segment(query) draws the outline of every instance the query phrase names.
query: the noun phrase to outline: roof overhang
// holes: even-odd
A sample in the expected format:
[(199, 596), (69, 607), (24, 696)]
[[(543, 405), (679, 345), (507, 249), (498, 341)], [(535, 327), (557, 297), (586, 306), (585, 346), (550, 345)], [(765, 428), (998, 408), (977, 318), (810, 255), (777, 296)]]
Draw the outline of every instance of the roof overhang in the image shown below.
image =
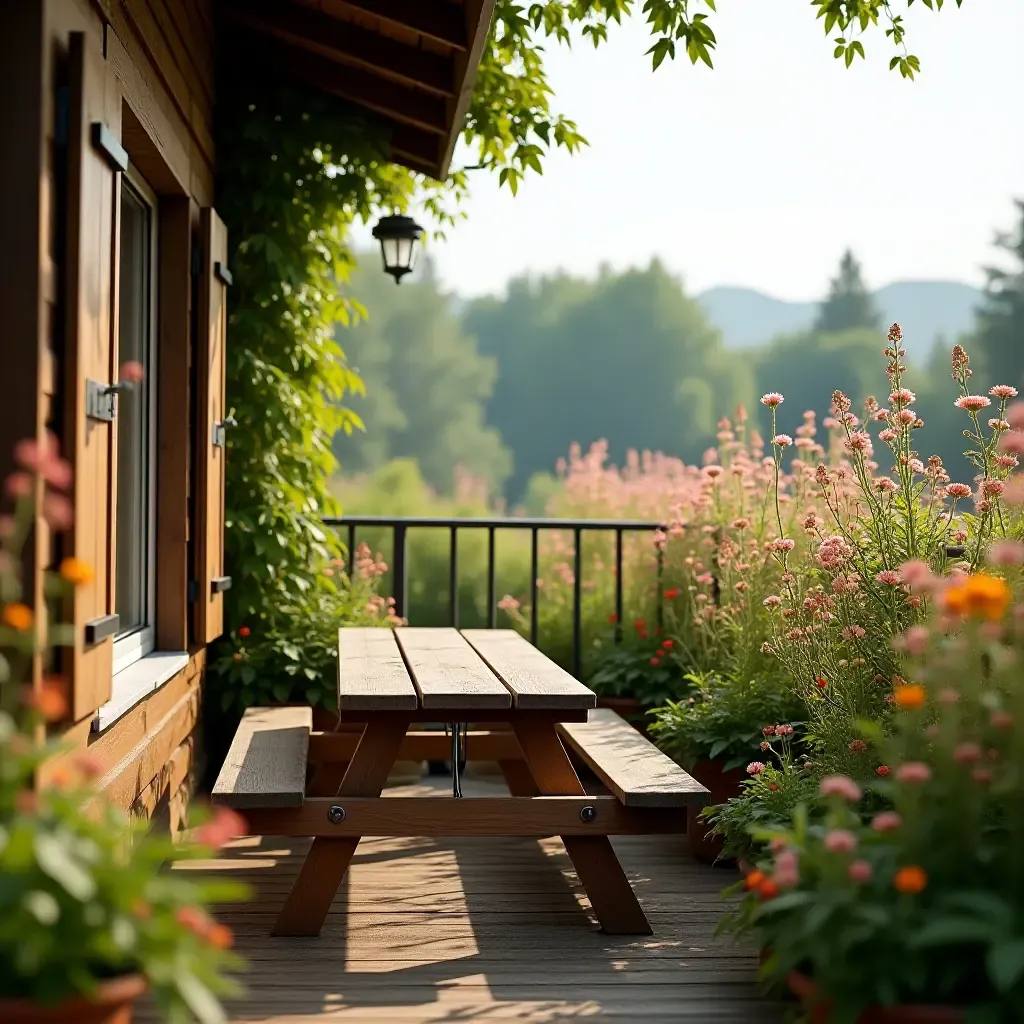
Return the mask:
[(235, 43), (240, 32), (250, 39), (272, 70), (290, 79), (338, 97), (381, 118), (390, 130), (390, 159), (438, 179), (445, 179), (470, 100), (475, 76), (487, 40), (495, 0), (218, 0), (217, 7)]

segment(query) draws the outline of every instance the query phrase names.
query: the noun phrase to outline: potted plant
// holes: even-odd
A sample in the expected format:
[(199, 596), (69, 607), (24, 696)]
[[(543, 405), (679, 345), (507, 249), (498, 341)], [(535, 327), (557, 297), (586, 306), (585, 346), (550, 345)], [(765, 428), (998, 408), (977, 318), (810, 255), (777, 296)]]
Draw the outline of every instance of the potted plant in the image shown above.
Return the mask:
[(597, 666), (586, 681), (598, 696), (598, 705), (615, 711), (642, 732), (647, 730), (646, 713), (672, 699), (681, 697), (689, 687), (683, 680), (678, 660), (674, 657), (676, 641), (659, 628), (650, 631), (642, 618), (634, 621), (633, 636), (623, 638), (619, 644), (607, 643), (599, 647)]
[[(762, 859), (740, 884), (746, 895), (723, 927), (751, 938), (768, 951), (761, 974), (777, 990), (787, 985), (808, 1005), (816, 1022), (876, 1024), (880, 1022), (1015, 1021), (1024, 1019), (1024, 891), (1021, 869), (1024, 834), (1024, 687), (1020, 685), (1024, 606), (1015, 605), (1006, 580), (976, 573), (942, 583), (932, 580), (939, 611), (929, 624), (912, 627), (899, 640), (911, 672), (893, 691), (893, 715), (887, 731), (872, 722), (861, 723), (862, 733), (885, 757), (868, 779), (832, 775), (821, 780), (817, 803), (822, 816), (812, 821), (806, 806), (799, 805), (788, 828), (764, 833), (773, 854)], [(1000, 561), (1021, 564), (1024, 546), (1003, 540), (998, 547)], [(867, 811), (868, 787), (885, 806)]]
[[(657, 710), (650, 731), (660, 746), (708, 790), (710, 804), (715, 807), (739, 795), (752, 765), (762, 770), (772, 743), (788, 765), (794, 730), (789, 721), (800, 716), (801, 704), (776, 682), (761, 679), (743, 680), (710, 675), (689, 674), (685, 677), (692, 689), (689, 698), (677, 702), (669, 701)], [(712, 826), (703, 815), (701, 808), (688, 808), (687, 832), (691, 853), (700, 860), (710, 863), (721, 858), (724, 845), (721, 836), (711, 834)]]
[[(43, 629), (23, 597), (20, 569), (22, 548), (34, 525), (34, 476), (42, 475), (50, 487), (42, 509), (54, 528), (67, 528), (72, 508), (62, 492), (70, 481), (70, 468), (57, 456), (55, 442), (44, 448), (22, 441), (16, 453), (23, 470), (7, 480), (7, 492), (18, 497), (15, 515), (0, 518), (0, 1021), (81, 1024), (128, 1024), (133, 1002), (148, 988), (167, 1020), (212, 1023), (224, 1019), (216, 995), (232, 990), (224, 971), (241, 965), (231, 950), (231, 930), (213, 920), (205, 908), (212, 902), (241, 898), (245, 888), (234, 884), (197, 883), (185, 874), (165, 871), (168, 862), (205, 856), (244, 829), (239, 817), (226, 809), (195, 832), (195, 841), (177, 844), (143, 834), (145, 827), (106, 800), (95, 784), (104, 767), (93, 754), (62, 752), (59, 742), (44, 740), (47, 724), (65, 720), (68, 710), (67, 684), (54, 673), (53, 645), (72, 642), (71, 627), (57, 623), (57, 609), (73, 588), (90, 580), (91, 567), (69, 558), (44, 581), (50, 613)], [(32, 685), (32, 668), (38, 658), (44, 665), (42, 684)], [(38, 783), (40, 767), (49, 761), (45, 786)]]

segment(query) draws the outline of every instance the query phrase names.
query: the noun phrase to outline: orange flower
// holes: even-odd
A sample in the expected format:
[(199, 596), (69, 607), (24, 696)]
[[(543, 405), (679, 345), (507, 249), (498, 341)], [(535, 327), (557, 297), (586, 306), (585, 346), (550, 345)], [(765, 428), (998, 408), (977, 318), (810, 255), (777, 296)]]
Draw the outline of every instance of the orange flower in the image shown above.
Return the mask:
[(38, 807), (38, 798), (36, 793), (30, 790), (22, 790), (17, 793), (15, 800), (16, 809), (21, 813), (26, 814), (34, 814)]
[(230, 949), (233, 944), (233, 933), (230, 928), (225, 925), (218, 923), (214, 923), (209, 929), (206, 936), (208, 942), (215, 948), (223, 950)]
[(25, 631), (31, 628), (33, 621), (33, 614), (31, 609), (23, 603), (11, 603), (4, 607), (2, 615), (3, 623), (13, 629), (20, 631)]
[(239, 662), (244, 660), (244, 654), (240, 652), (235, 652), (232, 657), (235, 662)]
[(59, 572), (61, 577), (66, 581), (76, 586), (86, 585), (92, 582), (94, 578), (93, 568), (85, 561), (75, 557), (67, 557), (61, 562)]
[(64, 789), (70, 786), (75, 780), (75, 776), (71, 769), (66, 765), (58, 765), (50, 772), (47, 780), (50, 788)]
[(98, 755), (90, 751), (83, 751), (75, 759), (75, 766), (84, 778), (91, 780), (97, 779), (103, 776), (105, 770), (103, 761)]
[(943, 595), (943, 607), (946, 612), (960, 617), (982, 619), (988, 621), (998, 621), (1002, 619), (1012, 599), (1012, 595), (1006, 583), (1001, 579), (981, 573), (976, 573), (947, 588)]
[(757, 888), (766, 879), (766, 875), (761, 871), (756, 870), (749, 873), (745, 879), (745, 887), (748, 891)]
[(903, 893), (916, 894), (924, 890), (928, 882), (928, 877), (924, 869), (916, 865), (908, 865), (899, 869), (894, 876), (894, 885), (897, 890)]
[(68, 688), (66, 680), (60, 677), (49, 676), (44, 678), (41, 688), (37, 690), (27, 688), (24, 701), (27, 706), (39, 712), (46, 721), (51, 722), (59, 721), (67, 716), (69, 709)]
[(142, 898), (139, 898), (132, 902), (131, 911), (132, 915), (140, 920), (148, 920), (152, 915), (152, 907), (150, 903)]
[(894, 702), (901, 708), (909, 710), (916, 710), (922, 708), (926, 701), (926, 692), (923, 686), (916, 684), (907, 684), (895, 688), (893, 696)]
[(779, 893), (779, 888), (776, 882), (771, 878), (766, 878), (760, 884), (757, 890), (762, 899), (769, 900), (775, 898)]
[(186, 906), (178, 909), (175, 915), (178, 924), (200, 937), (205, 937), (212, 925), (209, 919), (198, 907)]
[(664, 598), (667, 600), (673, 600), (679, 596), (680, 592), (679, 588), (670, 588), (664, 592)]

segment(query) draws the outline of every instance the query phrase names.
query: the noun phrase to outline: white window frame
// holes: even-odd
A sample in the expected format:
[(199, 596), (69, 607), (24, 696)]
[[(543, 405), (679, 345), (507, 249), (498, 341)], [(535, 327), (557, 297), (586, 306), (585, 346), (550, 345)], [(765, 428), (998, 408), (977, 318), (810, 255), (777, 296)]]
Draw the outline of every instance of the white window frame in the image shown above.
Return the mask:
[[(140, 386), (147, 388), (149, 421), (148, 426), (148, 514), (147, 530), (148, 540), (147, 563), (146, 624), (114, 637), (113, 672), (115, 676), (151, 653), (155, 648), (157, 488), (157, 391), (155, 384), (157, 377), (157, 343), (158, 321), (157, 298), (159, 288), (158, 241), (159, 207), (157, 196), (150, 186), (130, 167), (125, 173), (125, 182), (149, 210), (150, 265), (148, 306), (149, 312), (148, 362), (146, 377)], [(110, 541), (116, 546), (116, 534)]]

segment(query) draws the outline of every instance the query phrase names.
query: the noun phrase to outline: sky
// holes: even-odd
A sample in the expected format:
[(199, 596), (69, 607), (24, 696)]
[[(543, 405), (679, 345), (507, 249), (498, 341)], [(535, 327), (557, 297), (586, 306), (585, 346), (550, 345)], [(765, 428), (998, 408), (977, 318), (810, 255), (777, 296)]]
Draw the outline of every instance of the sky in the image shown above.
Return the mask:
[(609, 42), (595, 51), (588, 41), (567, 50), (550, 41), (546, 59), (555, 109), (574, 119), (591, 146), (574, 155), (549, 155), (543, 176), (528, 177), (515, 198), (484, 172), (474, 172), (466, 220), (427, 247), (443, 285), (463, 297), (502, 292), (512, 277), (561, 271), (592, 277), (603, 263), (617, 270), (647, 265), (655, 255), (695, 293), (717, 285), (747, 286), (790, 301), (821, 298), (846, 246), (854, 249), (871, 289), (898, 280), (943, 279), (983, 284), (982, 266), (998, 258), (991, 244), (995, 231), (1015, 228), (1014, 196), (1024, 198), (1024, 131), (1020, 131), (1024, 87), (1024, 0), (950, 0), (938, 15), (916, 3), (906, 14), (909, 50), (921, 59), (921, 75), (909, 82), (887, 68), (893, 48), (880, 29), (864, 38), (867, 59), (848, 69), (835, 59), (808, 0), (720, 0), (712, 24), (718, 39), (714, 70), (681, 57), (652, 73), (643, 17), (609, 30)]

